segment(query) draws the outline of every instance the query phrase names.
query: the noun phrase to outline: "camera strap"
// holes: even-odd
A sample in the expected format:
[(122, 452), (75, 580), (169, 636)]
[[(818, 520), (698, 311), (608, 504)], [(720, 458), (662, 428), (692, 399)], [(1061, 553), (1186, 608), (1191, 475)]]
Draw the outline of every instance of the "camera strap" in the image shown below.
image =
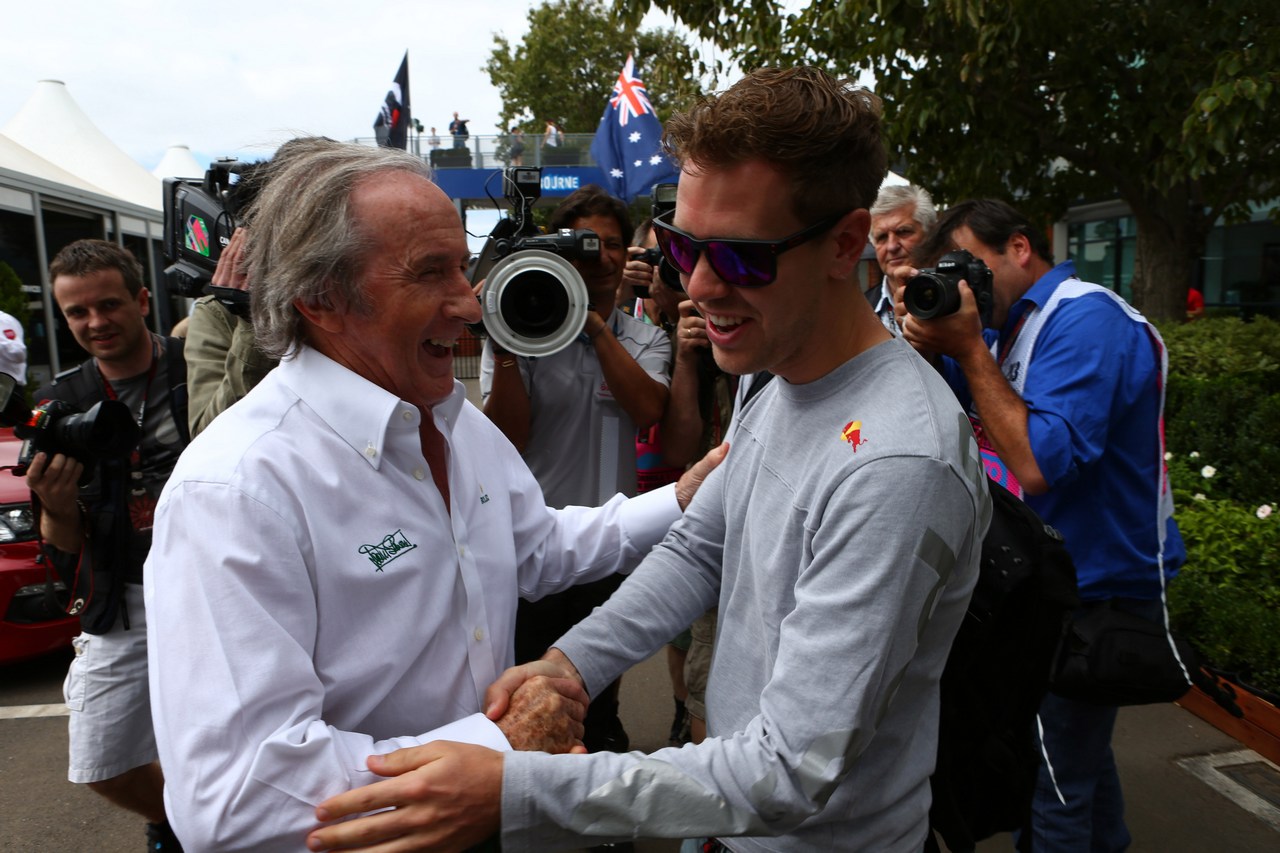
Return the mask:
[[(153, 336), (152, 343), (152, 357), (141, 399), (135, 419), (139, 428), (139, 445), (141, 444), (143, 433), (142, 433), (146, 410), (151, 388), (158, 369), (160, 354), (158, 341)], [(94, 363), (98, 370), (98, 375), (102, 382), (103, 390), (107, 398), (114, 401), (118, 400), (118, 395), (112, 384), (102, 372), (95, 358)], [(135, 446), (131, 462), (136, 466), (138, 459), (139, 451)]]

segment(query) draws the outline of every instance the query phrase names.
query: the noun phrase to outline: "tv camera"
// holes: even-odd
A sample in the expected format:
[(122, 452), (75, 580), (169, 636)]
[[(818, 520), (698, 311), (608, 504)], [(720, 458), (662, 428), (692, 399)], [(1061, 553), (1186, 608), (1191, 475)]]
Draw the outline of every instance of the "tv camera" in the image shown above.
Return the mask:
[(600, 257), (600, 238), (591, 230), (560, 229), (557, 234), (542, 234), (532, 220), (532, 209), (541, 192), (541, 169), (537, 167), (507, 167), (503, 172), (503, 194), (512, 207), (511, 216), (499, 220), (488, 237), (472, 273), (471, 282), (485, 281), (480, 296), (484, 331), (500, 349), (522, 356), (547, 356), (559, 351), (578, 337), (585, 323), (589, 300), (585, 282), (569, 261)]
[(164, 238), (163, 249), (168, 265), (164, 271), (169, 290), (191, 299), (210, 293), (235, 315), (248, 316), (250, 295), (247, 291), (213, 286), (211, 280), (218, 261), (237, 226), (236, 216), (240, 213), (235, 204), (231, 176), (240, 174), (245, 165), (235, 159), (222, 158), (212, 163), (202, 179), (171, 177), (163, 179)]

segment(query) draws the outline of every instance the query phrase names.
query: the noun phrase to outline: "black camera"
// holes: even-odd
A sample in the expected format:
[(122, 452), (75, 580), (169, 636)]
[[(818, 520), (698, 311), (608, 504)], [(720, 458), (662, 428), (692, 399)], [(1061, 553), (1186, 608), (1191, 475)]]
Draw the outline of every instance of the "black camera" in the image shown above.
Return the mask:
[(965, 250), (954, 250), (943, 255), (934, 268), (921, 270), (907, 282), (903, 295), (903, 301), (908, 312), (919, 319), (929, 319), (950, 315), (959, 309), (961, 302), (959, 284), (961, 280), (967, 282), (974, 295), (984, 328), (990, 324), (993, 304), (993, 279), (991, 271), (984, 262)]
[(512, 205), (512, 216), (499, 220), (490, 234), (473, 271), (471, 281), (485, 280), (481, 298), (484, 331), (501, 349), (522, 356), (548, 356), (564, 348), (582, 332), (590, 302), (583, 279), (569, 261), (599, 258), (601, 241), (593, 231), (564, 229), (555, 234), (542, 235), (532, 220), (532, 205), (540, 197), (541, 169), (537, 167), (508, 167), (503, 171), (504, 196)]
[[(641, 259), (650, 264), (658, 266), (660, 278), (667, 287), (678, 293), (685, 293), (678, 272), (666, 259), (661, 250), (655, 247), (647, 250)], [(655, 219), (675, 209), (677, 188), (677, 183), (660, 183), (653, 186), (651, 192), (652, 203), (650, 216)]]
[(219, 259), (237, 226), (236, 216), (238, 212), (230, 202), (231, 176), (240, 173), (243, 164), (233, 159), (219, 159), (207, 170), (203, 179), (171, 177), (163, 180), (164, 235), (163, 250), (168, 265), (164, 271), (169, 291), (194, 299), (206, 293), (212, 293), (235, 314), (248, 316), (249, 292), (230, 288), (212, 287), (211, 280)]
[(85, 465), (85, 482), (92, 477), (91, 463), (107, 458), (126, 456), (137, 444), (142, 432), (126, 405), (118, 400), (101, 400), (84, 413), (64, 401), (50, 400), (31, 411), (24, 402), (21, 388), (13, 377), (0, 373), (0, 426), (13, 427), (16, 436), (24, 440), (13, 473), (22, 476), (36, 453), (61, 454), (74, 458)]

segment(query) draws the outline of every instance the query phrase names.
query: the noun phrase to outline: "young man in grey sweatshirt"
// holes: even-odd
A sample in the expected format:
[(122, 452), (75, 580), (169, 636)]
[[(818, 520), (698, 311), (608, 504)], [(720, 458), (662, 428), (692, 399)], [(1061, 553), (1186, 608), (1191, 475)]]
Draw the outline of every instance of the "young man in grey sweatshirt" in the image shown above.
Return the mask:
[(940, 674), (972, 589), (990, 506), (973, 432), (953, 394), (930, 366), (882, 326), (852, 279), (869, 231), (868, 208), (886, 172), (878, 98), (816, 68), (762, 69), (667, 124), (667, 145), (682, 167), (675, 216), (656, 223), (660, 243), (706, 323), (688, 333), (707, 336), (718, 365), (735, 375), (767, 370), (779, 377), (742, 409), (726, 462), (706, 481), (684, 517), (607, 604), (559, 640), (541, 662), (509, 670), (490, 691), (492, 717), (500, 714), (510, 691), (535, 672), (572, 676), (591, 694), (655, 651), (705, 609), (718, 604), (721, 614), (707, 694), (708, 739), (699, 744), (644, 754), (546, 755), (437, 743), (369, 759), (369, 768), (389, 780), (335, 797), (316, 811), (321, 822), (394, 806), (311, 833), (311, 850), (394, 839), (423, 846), (471, 844), (499, 831), (507, 849), (570, 847), (637, 837), (714, 837), (719, 849), (920, 851), (925, 841), (936, 743)]

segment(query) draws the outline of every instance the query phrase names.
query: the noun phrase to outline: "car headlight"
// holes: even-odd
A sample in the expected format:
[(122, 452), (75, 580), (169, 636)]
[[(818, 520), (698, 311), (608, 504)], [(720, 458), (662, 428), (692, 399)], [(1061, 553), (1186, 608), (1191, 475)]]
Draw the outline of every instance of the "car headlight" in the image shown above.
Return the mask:
[(34, 519), (30, 503), (0, 506), (0, 543), (27, 541), (35, 539)]

